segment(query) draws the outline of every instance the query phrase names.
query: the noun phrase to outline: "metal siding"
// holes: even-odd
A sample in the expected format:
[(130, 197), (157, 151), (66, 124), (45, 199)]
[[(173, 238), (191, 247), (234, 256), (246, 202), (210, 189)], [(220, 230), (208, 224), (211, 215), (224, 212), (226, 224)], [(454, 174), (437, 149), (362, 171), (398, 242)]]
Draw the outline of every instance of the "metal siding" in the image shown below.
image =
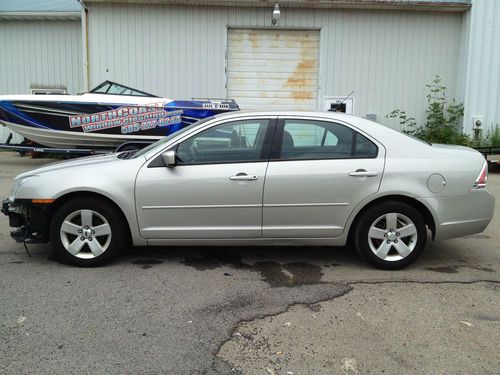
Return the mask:
[[(293, 29), (320, 29), (320, 46), (318, 110), (324, 96), (344, 96), (354, 90), (354, 114), (364, 116), (368, 113), (376, 113), (379, 121), (397, 127), (397, 123), (383, 117), (395, 108), (406, 110), (420, 121), (424, 118), (426, 105), (426, 84), (437, 74), (441, 76), (451, 95), (456, 94), (462, 31), (462, 15), (458, 13), (283, 8), (276, 28)], [(93, 86), (106, 79), (116, 80), (158, 95), (175, 98), (188, 98), (194, 96), (224, 97), (226, 93), (225, 54), (227, 27), (254, 28), (271, 27), (271, 8), (200, 7), (153, 5), (119, 5), (89, 4), (91, 78)]]
[(39, 0), (35, 1), (31, 0), (0, 0), (0, 12), (34, 12), (38, 11), (45, 12), (69, 12), (74, 11), (78, 12), (81, 8), (80, 4), (75, 0)]
[(315, 110), (317, 106), (318, 66), (319, 44), (319, 31), (307, 30), (233, 29), (229, 29), (227, 40), (227, 96), (236, 99), (242, 109), (253, 109), (264, 110), (268, 109), (291, 110)]
[(452, 94), (455, 93), (457, 64), (459, 59), (461, 15), (429, 13), (362, 12), (344, 11), (331, 14), (331, 20), (321, 32), (329, 36), (328, 45), (322, 46), (322, 63), (328, 62), (322, 71), (322, 96), (342, 96), (354, 91), (354, 114), (364, 116), (368, 113), (376, 113), (378, 121), (398, 127), (397, 122), (383, 117), (395, 108), (404, 110), (421, 122), (425, 115), (426, 101), (426, 83), (430, 82), (435, 74), (440, 75)]
[[(65, 87), (68, 93), (76, 93), (82, 90), (83, 84), (81, 26), (79, 21), (0, 21), (0, 51), (8, 53), (0, 53), (0, 95), (13, 94), (29, 94), (31, 86)], [(0, 127), (0, 142), (4, 142), (9, 133), (8, 128)], [(17, 141), (21, 137), (16, 137)]]
[(470, 26), (467, 36), (467, 61), (465, 69), (465, 86), (464, 91), (465, 101), (464, 130), (471, 133), (473, 126), (473, 117), (478, 116), (483, 117), (483, 131), (486, 132), (496, 125), (500, 125), (500, 24), (500, 4), (498, 0), (474, 0), (469, 18)]

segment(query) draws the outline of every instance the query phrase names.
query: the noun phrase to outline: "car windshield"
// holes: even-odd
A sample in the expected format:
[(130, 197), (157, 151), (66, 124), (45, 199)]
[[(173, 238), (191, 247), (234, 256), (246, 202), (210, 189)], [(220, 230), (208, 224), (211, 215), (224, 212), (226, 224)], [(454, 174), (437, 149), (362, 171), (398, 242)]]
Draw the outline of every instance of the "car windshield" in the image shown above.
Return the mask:
[(212, 116), (200, 120), (176, 132), (164, 137), (157, 141), (138, 151), (133, 154), (130, 158), (136, 158), (146, 154), (146, 153), (160, 145), (166, 143), (175, 137), (200, 125), (204, 123), (213, 118)]

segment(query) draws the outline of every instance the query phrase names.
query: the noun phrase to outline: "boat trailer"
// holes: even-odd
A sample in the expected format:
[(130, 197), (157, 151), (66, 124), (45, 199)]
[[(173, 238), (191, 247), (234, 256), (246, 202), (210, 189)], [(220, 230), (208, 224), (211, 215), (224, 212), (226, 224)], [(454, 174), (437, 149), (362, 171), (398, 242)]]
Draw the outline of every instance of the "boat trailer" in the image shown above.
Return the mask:
[(8, 137), (5, 143), (0, 143), (0, 151), (8, 151), (17, 152), (21, 154), (32, 153), (56, 155), (65, 155), (68, 157), (75, 157), (84, 156), (99, 155), (116, 152), (138, 150), (147, 146), (155, 141), (136, 141), (126, 142), (120, 145), (115, 149), (102, 149), (80, 148), (56, 148), (30, 143), (11, 144), (12, 136), (12, 132)]

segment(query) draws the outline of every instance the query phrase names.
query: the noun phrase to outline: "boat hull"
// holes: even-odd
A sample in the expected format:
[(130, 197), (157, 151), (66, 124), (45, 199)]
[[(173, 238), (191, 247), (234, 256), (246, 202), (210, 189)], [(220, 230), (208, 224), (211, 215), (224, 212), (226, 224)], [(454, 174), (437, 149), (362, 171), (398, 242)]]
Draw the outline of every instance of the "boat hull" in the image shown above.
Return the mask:
[(27, 100), (0, 100), (0, 121), (13, 131), (34, 142), (45, 146), (61, 148), (114, 148), (125, 142), (138, 141), (153, 141), (177, 131), (199, 120), (219, 113), (238, 109), (217, 108), (212, 104), (204, 102), (188, 101), (166, 101), (159, 98), (148, 98), (149, 102), (145, 103), (96, 103), (71, 101)]
[(125, 142), (142, 141), (155, 141), (161, 138), (161, 136), (127, 135), (114, 134), (88, 133), (82, 133), (67, 131), (54, 130), (31, 127), (12, 123), (4, 121), (4, 124), (13, 131), (30, 140), (38, 144), (56, 148), (81, 148), (104, 149), (114, 149)]

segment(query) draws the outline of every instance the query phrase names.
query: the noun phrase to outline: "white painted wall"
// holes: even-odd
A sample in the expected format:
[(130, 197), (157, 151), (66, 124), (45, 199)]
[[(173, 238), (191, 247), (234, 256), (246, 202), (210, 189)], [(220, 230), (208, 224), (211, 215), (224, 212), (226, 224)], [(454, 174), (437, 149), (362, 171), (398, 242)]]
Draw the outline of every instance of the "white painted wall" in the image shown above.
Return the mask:
[(464, 103), (465, 107), (464, 120), (464, 130), (472, 133), (473, 118), (477, 116), (483, 118), (483, 132), (498, 124), (500, 127), (500, 0), (473, 0), (473, 5), (467, 20), (470, 25), (466, 33), (466, 43), (467, 57), (464, 78)]
[[(379, 121), (398, 127), (393, 121), (383, 117), (395, 108), (404, 109), (421, 121), (425, 114), (426, 92), (425, 85), (437, 74), (442, 77), (452, 96), (457, 93), (463, 18), (463, 13), (454, 13), (329, 9), (301, 9), (283, 8), (276, 28), (292, 29), (297, 28), (320, 29), (320, 68), (318, 96), (318, 110), (325, 96), (343, 96), (354, 90), (354, 114), (364, 116), (368, 113), (376, 113)], [(115, 80), (163, 96), (178, 98), (188, 98), (194, 96), (209, 96), (218, 97), (226, 95), (225, 55), (228, 27), (271, 27), (271, 8), (247, 8), (149, 5), (117, 5), (89, 4), (89, 13), (91, 81), (93, 86), (106, 79)]]
[[(80, 21), (70, 20), (66, 21), (60, 20), (0, 20), (0, 95), (13, 94), (30, 94), (30, 87), (35, 85), (52, 87), (57, 86), (66, 88), (68, 93), (76, 93), (82, 90), (83, 84), (81, 29)], [(7, 128), (0, 126), (0, 142), (4, 142), (9, 132)]]

